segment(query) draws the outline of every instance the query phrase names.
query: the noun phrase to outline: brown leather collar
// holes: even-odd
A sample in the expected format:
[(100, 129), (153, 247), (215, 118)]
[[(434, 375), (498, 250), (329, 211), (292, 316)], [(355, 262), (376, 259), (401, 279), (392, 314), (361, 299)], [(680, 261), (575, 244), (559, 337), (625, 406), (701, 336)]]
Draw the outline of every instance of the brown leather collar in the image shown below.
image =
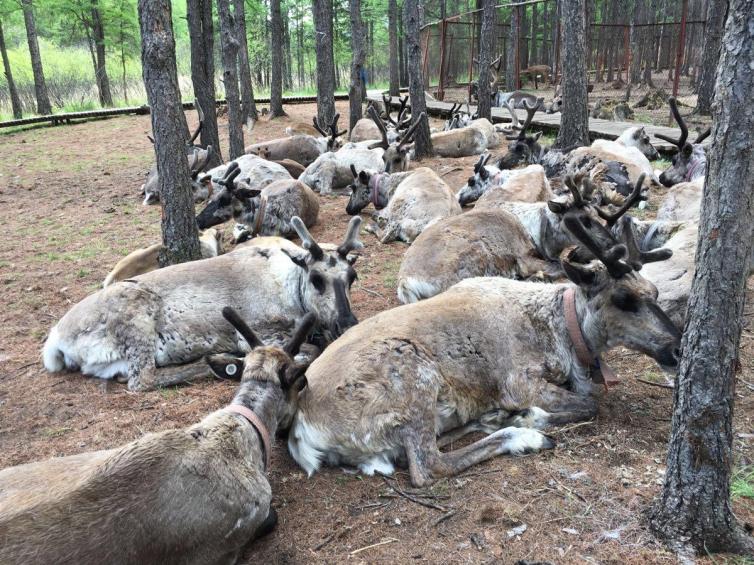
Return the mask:
[(271, 448), (270, 435), (266, 427), (255, 413), (249, 409), (241, 405), (236, 404), (232, 404), (225, 407), (224, 410), (241, 415), (255, 428), (259, 435), (262, 442), (264, 453), (264, 467), (265, 471), (269, 468), (270, 464)]
[(262, 194), (260, 197), (260, 202), (259, 207), (257, 210), (256, 218), (252, 230), (251, 236), (254, 237), (258, 236), (261, 230), (262, 230), (268, 199), (266, 194)]
[(601, 382), (608, 390), (608, 383), (613, 384), (618, 384), (617, 376), (609, 365), (603, 361), (599, 356), (594, 356), (584, 338), (579, 324), (575, 301), (575, 289), (569, 286), (563, 294), (563, 306), (566, 325), (569, 335), (574, 346), (579, 363), (588, 368), (594, 382)]

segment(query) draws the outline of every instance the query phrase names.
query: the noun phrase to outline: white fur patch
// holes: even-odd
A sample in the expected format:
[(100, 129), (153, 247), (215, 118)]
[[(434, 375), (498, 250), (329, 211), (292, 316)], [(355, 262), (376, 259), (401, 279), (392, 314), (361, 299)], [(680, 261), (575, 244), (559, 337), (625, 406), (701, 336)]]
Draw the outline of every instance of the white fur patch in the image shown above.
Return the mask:
[(529, 408), (526, 416), (518, 415), (512, 418), (512, 425), (516, 427), (523, 428), (542, 429), (547, 425), (550, 413), (535, 406)]
[(537, 451), (542, 449), (551, 447), (551, 441), (538, 431), (529, 428), (507, 427), (489, 437), (499, 434), (502, 436), (502, 446), (503, 453), (509, 453), (513, 455), (521, 455), (528, 452)]
[(397, 290), (397, 294), (400, 301), (403, 304), (413, 303), (423, 299), (431, 297), (439, 292), (436, 286), (428, 282), (418, 280), (410, 277), (399, 281)]
[(56, 325), (52, 328), (43, 348), (43, 363), (48, 372), (57, 372), (62, 371), (65, 366), (63, 353), (59, 348), (59, 333)]
[(310, 476), (320, 468), (325, 449), (325, 439), (322, 433), (314, 427), (308, 424), (300, 414), (296, 416), (289, 434), (288, 446), (290, 454), (302, 469)]
[(385, 454), (379, 454), (366, 461), (362, 462), (358, 466), (362, 473), (371, 476), (376, 472), (385, 475), (392, 475), (394, 472), (394, 465)]

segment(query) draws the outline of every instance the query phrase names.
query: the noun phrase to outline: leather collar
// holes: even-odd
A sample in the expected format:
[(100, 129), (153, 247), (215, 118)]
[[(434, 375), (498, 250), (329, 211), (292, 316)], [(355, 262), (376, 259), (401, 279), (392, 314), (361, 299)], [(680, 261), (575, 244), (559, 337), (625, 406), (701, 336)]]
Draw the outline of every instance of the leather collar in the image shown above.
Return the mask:
[(244, 417), (255, 429), (259, 435), (263, 446), (264, 454), (264, 468), (266, 472), (270, 465), (271, 447), (270, 435), (266, 427), (256, 414), (245, 406), (236, 404), (232, 404), (225, 407), (224, 410), (230, 412), (238, 414)]

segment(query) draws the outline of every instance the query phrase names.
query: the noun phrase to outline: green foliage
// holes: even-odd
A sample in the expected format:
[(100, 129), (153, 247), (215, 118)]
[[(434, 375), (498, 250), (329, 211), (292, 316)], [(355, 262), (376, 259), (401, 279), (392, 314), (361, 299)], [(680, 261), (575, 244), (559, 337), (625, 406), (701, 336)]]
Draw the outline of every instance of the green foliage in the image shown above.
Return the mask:
[(740, 467), (733, 475), (731, 482), (731, 498), (735, 499), (743, 497), (754, 499), (754, 465)]

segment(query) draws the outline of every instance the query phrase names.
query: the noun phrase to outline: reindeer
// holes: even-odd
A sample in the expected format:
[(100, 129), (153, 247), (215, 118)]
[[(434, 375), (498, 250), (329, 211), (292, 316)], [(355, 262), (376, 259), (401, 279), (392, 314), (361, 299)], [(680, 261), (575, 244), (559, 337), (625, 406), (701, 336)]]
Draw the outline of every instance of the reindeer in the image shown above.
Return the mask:
[[(210, 192), (206, 185), (198, 181), (198, 177), (207, 165), (212, 154), (213, 149), (211, 145), (205, 148), (194, 144), (204, 125), (204, 113), (196, 100), (195, 105), (198, 114), (199, 124), (188, 140), (185, 147), (190, 173), (191, 187), (195, 202), (200, 202), (209, 197)], [(159, 178), (156, 162), (147, 173), (146, 182), (140, 186), (140, 194), (144, 196), (143, 205), (151, 205), (158, 203), (160, 199), (159, 192)], [(150, 141), (155, 143), (151, 136), (147, 136)]]
[(524, 202), (541, 202), (554, 197), (543, 167), (539, 165), (530, 165), (522, 169), (510, 170), (502, 170), (486, 164), (492, 155), (486, 154), (481, 156), (474, 168), (474, 174), (458, 192), (457, 197), (461, 206), (466, 206), (476, 201), (490, 189), (501, 190), (504, 194), (499, 193), (495, 196), (508, 200)]
[(323, 137), (316, 137), (309, 135), (297, 135), (253, 144), (244, 148), (247, 154), (259, 155), (273, 161), (280, 161), (286, 159), (292, 160), (306, 167), (312, 163), (322, 154), (339, 148), (339, 137), (345, 134), (347, 130), (338, 131), (336, 126), (341, 114), (336, 114), (328, 126), (329, 134), (321, 127), (315, 117), (314, 124)]
[(488, 148), (494, 147), (499, 143), (496, 129), (487, 119), (479, 119), (471, 122), (469, 126), (447, 131), (432, 133), (431, 138), (433, 149), (436, 155), (443, 157), (455, 158), (481, 154)]
[(399, 270), (397, 293), (401, 303), (406, 304), (429, 298), (442, 292), (463, 279), (480, 276), (498, 276), (515, 279), (527, 279), (553, 270), (549, 264), (540, 258), (528, 234), (515, 216), (503, 210), (475, 210), (470, 212), (445, 218), (426, 228), (415, 240), (405, 253)]
[(237, 168), (239, 172), (234, 175), (237, 186), (247, 191), (259, 190), (278, 180), (291, 180), (292, 176), (284, 166), (279, 163), (267, 160), (256, 155), (243, 155), (234, 160), (218, 166), (208, 171), (199, 177), (199, 182), (203, 185), (208, 187), (210, 201), (216, 199), (225, 186), (223, 180), (232, 170)]
[(300, 217), (307, 227), (314, 225), (318, 219), (319, 199), (309, 187), (299, 180), (287, 179), (278, 180), (266, 185), (261, 189), (236, 188), (236, 179), (238, 168), (228, 170), (225, 179), (221, 181), (224, 186), (197, 216), (197, 225), (203, 230), (232, 219), (247, 226), (250, 238), (259, 235), (277, 235), (288, 237), (296, 234), (292, 221), (292, 217)]
[(237, 340), (222, 321), (216, 306), (218, 300), (236, 306), (245, 318), (253, 320), (255, 330), (266, 340), (281, 341), (289, 336), (292, 329), (287, 321), (311, 312), (317, 317), (316, 329), (326, 344), (358, 321), (351, 311), (349, 289), (357, 275), (352, 266), (356, 258), (348, 254), (360, 245), (357, 238), (360, 218), (351, 219), (345, 240), (335, 254), (325, 253), (311, 236), (299, 217), (291, 220), (305, 247), (292, 250), (293, 244), (249, 247), (209, 259), (169, 266), (107, 287), (89, 296), (71, 308), (51, 330), (43, 349), (44, 364), (48, 371), (79, 370), (84, 374), (102, 378), (125, 377), (130, 390), (142, 391), (189, 381), (205, 376), (201, 356), (212, 353), (238, 350)]
[(405, 171), (408, 169), (409, 157), (409, 148), (408, 144), (412, 141), (414, 133), (422, 121), (427, 119), (426, 114), (422, 112), (417, 120), (401, 134), (398, 134), (392, 143), (389, 138), (387, 129), (378, 116), (376, 110), (372, 107), (369, 111), (371, 118), (380, 131), (381, 135), (381, 140), (370, 145), (368, 149), (381, 149), (384, 151), (382, 155), (384, 163), (384, 169), (386, 173), (391, 173)]
[(539, 97), (523, 91), (518, 90), (511, 92), (506, 92), (494, 91), (492, 99), (492, 107), (503, 107), (510, 102), (515, 109), (525, 109), (531, 106), (536, 107), (538, 111), (542, 111), (548, 114), (552, 114), (561, 111), (563, 101), (559, 86), (551, 102), (545, 104), (544, 97)]
[[(103, 288), (120, 281), (153, 271), (160, 268), (158, 258), (164, 247), (163, 244), (155, 244), (146, 248), (136, 250), (119, 261), (110, 272), (102, 283)], [(223, 234), (214, 229), (208, 229), (199, 234), (199, 240), (202, 258), (209, 258), (223, 254), (222, 242)]]
[(323, 154), (313, 163), (309, 165), (299, 179), (321, 195), (330, 195), (334, 189), (338, 189), (346, 187), (350, 184), (352, 177), (350, 166), (354, 165), (361, 169), (372, 170), (379, 172), (383, 171), (385, 166), (383, 159), (384, 152), (381, 148), (369, 149), (358, 144), (348, 143), (338, 151)]
[[(349, 330), (309, 366), (288, 439), (289, 453), (310, 476), (325, 464), (355, 466), (364, 474), (392, 474), (396, 464), (407, 466), (412, 484), (418, 487), (462, 472), (472, 466), (499, 454), (517, 454), (551, 448), (554, 443), (537, 429), (596, 417), (597, 403), (590, 393), (599, 355), (618, 344), (651, 355), (664, 371), (676, 371), (681, 334), (655, 302), (656, 289), (623, 259), (626, 250), (621, 244), (604, 249), (585, 230), (578, 215), (569, 215), (566, 221), (576, 237), (599, 258), (586, 264), (575, 262), (567, 253), (561, 264), (572, 284), (546, 284), (510, 280), (498, 277), (466, 279), (433, 298), (382, 312)], [(491, 435), (461, 448), (442, 453), (439, 449), (474, 431), (485, 431)]]
[(706, 174), (707, 161), (706, 150), (700, 143), (710, 135), (712, 129), (708, 128), (699, 134), (693, 144), (687, 142), (688, 136), (688, 128), (679, 111), (675, 97), (669, 97), (669, 103), (671, 112), (681, 131), (680, 137), (676, 139), (660, 134), (655, 134), (655, 136), (676, 146), (678, 150), (672, 159), (671, 166), (659, 176), (659, 181), (665, 186), (669, 187), (682, 182), (691, 182), (699, 178), (704, 178)]
[(465, 113), (462, 109), (462, 103), (453, 104), (449, 113), (449, 117), (444, 124), (442, 131), (449, 131), (462, 128), (468, 126), (475, 117), (470, 114), (468, 102), (466, 105), (467, 107)]
[(525, 76), (534, 81), (535, 89), (538, 89), (538, 80), (539, 76), (542, 76), (544, 84), (545, 83), (549, 82), (550, 78), (550, 65), (534, 65), (526, 68), (520, 71), (521, 77)]
[(425, 167), (418, 168), (408, 173), (381, 174), (363, 170), (359, 171), (352, 166), (353, 183), (351, 187), (351, 195), (346, 210), (351, 215), (358, 214), (371, 200), (378, 212), (377, 217), (385, 222), (386, 226), (378, 236), (382, 244), (398, 240), (410, 243), (425, 229), (442, 218), (460, 213), (461, 209), (450, 188), (432, 169)]
[[(241, 371), (232, 375), (241, 382), (230, 404), (213, 412), (189, 427), (148, 434), (117, 448), (30, 463), (0, 471), (0, 562), (5, 564), (48, 563), (187, 563), (220, 564), (236, 563), (247, 544), (273, 529), (278, 519), (270, 504), (272, 495), (268, 477), (272, 445), (279, 423), (292, 419), (291, 407), (303, 380), (305, 366), (293, 361), (315, 320), (314, 314), (306, 314), (285, 346), (264, 345), (234, 309), (226, 306), (217, 322), (235, 341), (244, 340), (249, 351), (240, 362)], [(207, 361), (216, 372), (222, 359), (211, 355)]]

